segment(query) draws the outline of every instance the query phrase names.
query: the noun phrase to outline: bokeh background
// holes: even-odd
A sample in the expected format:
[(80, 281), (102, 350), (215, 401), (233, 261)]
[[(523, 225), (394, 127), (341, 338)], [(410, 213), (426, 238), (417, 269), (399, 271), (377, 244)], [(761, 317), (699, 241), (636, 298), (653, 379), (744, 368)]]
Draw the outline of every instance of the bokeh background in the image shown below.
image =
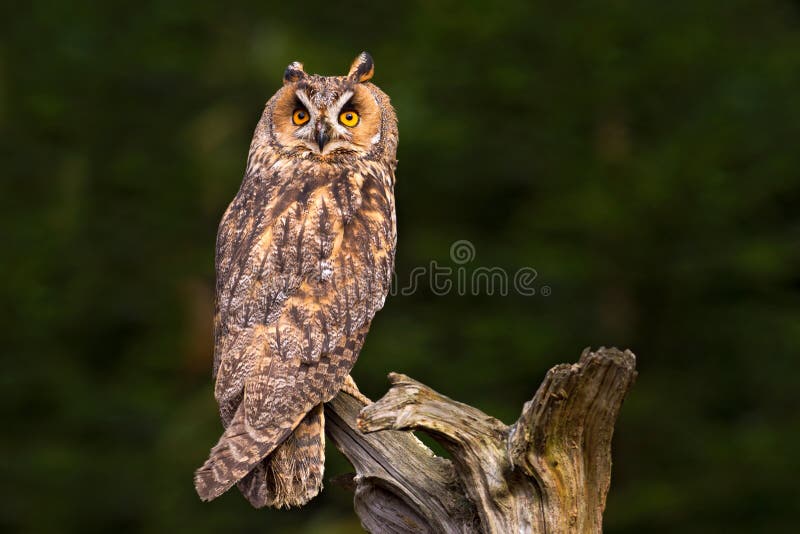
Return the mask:
[[(624, 404), (614, 439), (614, 472), (605, 521), (607, 533), (796, 532), (800, 497), (800, 381), (800, 3), (783, 0), (544, 2), (232, 2), (138, 0), (134, 2), (5, 2), (0, 10), (0, 180), (2, 401), (0, 530), (7, 532), (359, 532), (349, 493), (329, 483), (323, 495), (301, 511), (253, 510), (236, 491), (206, 505), (195, 497), (191, 478), (220, 432), (210, 377), (213, 255), (217, 222), (239, 186), (252, 130), (289, 61), (302, 60), (310, 72), (341, 75), (358, 52), (369, 49), (376, 61), (375, 81), (392, 97), (401, 124), (397, 196), (399, 225), (398, 278), (433, 260), (455, 267), (448, 254), (454, 240), (470, 240), (477, 255), (467, 266), (534, 267), (550, 295), (438, 296), (428, 289), (391, 297), (375, 322), (353, 376), (374, 399), (386, 391), (388, 371), (403, 371), (447, 394), (512, 423), (551, 365), (575, 360), (586, 345), (631, 347), (639, 357), (640, 378)], [(330, 449), (328, 471), (332, 475), (350, 470), (337, 451)]]

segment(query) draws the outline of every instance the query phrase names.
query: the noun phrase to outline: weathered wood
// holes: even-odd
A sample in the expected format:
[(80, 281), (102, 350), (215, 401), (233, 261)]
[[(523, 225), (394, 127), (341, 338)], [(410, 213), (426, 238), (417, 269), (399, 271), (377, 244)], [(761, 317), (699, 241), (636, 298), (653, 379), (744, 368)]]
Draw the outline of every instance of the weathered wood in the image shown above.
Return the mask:
[(326, 405), (326, 430), (330, 438), (355, 468), (355, 508), (366, 530), (373, 533), (442, 532), (450, 533), (479, 532), (471, 526), (475, 513), (470, 502), (464, 497), (451, 464), (448, 460), (438, 457), (410, 432), (390, 431), (364, 435), (357, 427), (357, 418), (366, 403), (343, 392)]
[[(354, 466), (355, 509), (368, 533), (444, 532), (449, 533), (600, 533), (611, 471), (611, 438), (620, 406), (636, 375), (634, 355), (630, 352), (602, 348), (595, 352), (585, 350), (577, 364), (562, 364), (550, 369), (533, 399), (525, 404), (519, 420), (510, 427), (474, 408), (451, 399), (402, 374), (389, 374), (392, 386), (383, 398), (373, 404), (356, 392), (341, 393), (326, 406), (328, 436)], [(418, 430), (429, 434), (447, 450), (453, 460), (437, 457), (409, 431)]]

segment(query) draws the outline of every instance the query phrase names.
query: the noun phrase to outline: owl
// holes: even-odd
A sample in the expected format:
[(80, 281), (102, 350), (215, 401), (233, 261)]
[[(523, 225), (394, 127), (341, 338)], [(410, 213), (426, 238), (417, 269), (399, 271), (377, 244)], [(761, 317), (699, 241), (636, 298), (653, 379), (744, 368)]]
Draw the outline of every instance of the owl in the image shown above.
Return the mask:
[(251, 142), (244, 179), (222, 219), (217, 235), (214, 388), (224, 431), (205, 464), (195, 472), (195, 487), (202, 500), (214, 499), (236, 484), (253, 506), (290, 507), (304, 504), (321, 490), (324, 465), (324, 403), (353, 382), (349, 376), (375, 313), (382, 307), (391, 285), (396, 239), (394, 188), (398, 136), (396, 116), (387, 95), (369, 81), (374, 73), (373, 59), (365, 51), (356, 58), (346, 76), (307, 75), (298, 61), (286, 68), (282, 87), (268, 100)]

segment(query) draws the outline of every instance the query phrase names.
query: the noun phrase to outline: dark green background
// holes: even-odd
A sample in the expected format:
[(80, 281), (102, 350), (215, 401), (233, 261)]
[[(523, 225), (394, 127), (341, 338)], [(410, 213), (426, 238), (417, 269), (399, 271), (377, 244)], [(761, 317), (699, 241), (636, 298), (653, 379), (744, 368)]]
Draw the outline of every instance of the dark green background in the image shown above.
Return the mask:
[[(550, 296), (435, 296), (429, 289), (390, 298), (376, 319), (354, 375), (366, 393), (376, 398), (386, 390), (386, 373), (400, 370), (510, 423), (552, 364), (574, 361), (586, 345), (631, 347), (639, 357), (639, 379), (623, 407), (614, 440), (614, 473), (605, 521), (607, 533), (795, 532), (799, 498), (800, 187), (800, 5), (790, 1), (642, 2), (483, 2), (333, 3), (308, 0), (301, 2), (8, 2), (0, 9), (1, 263), (2, 397), (0, 529), (6, 532), (358, 532), (348, 493), (329, 484), (322, 496), (300, 512), (254, 511), (236, 491), (205, 505), (193, 493), (192, 474), (220, 433), (210, 378), (213, 253), (217, 221), (239, 186), (252, 130), (289, 61), (302, 60), (310, 72), (341, 74), (363, 48), (376, 58), (375, 82), (391, 96), (401, 122), (397, 196), (399, 228), (398, 277), (434, 260), (448, 266), (450, 244), (463, 238), (475, 244), (476, 258), (468, 266), (535, 267)], [(327, 471), (334, 475), (349, 468), (332, 448)]]

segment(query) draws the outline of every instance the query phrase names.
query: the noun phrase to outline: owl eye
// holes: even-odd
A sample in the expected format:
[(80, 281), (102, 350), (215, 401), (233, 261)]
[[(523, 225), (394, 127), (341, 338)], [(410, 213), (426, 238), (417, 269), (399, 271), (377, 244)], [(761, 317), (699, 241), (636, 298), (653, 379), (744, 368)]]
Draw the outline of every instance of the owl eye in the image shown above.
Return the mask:
[(354, 127), (358, 124), (359, 120), (359, 115), (354, 111), (351, 110), (342, 112), (339, 116), (339, 120), (341, 124), (350, 128)]
[(292, 118), (293, 124), (300, 126), (308, 122), (310, 118), (308, 112), (302, 109), (298, 109), (293, 112)]

